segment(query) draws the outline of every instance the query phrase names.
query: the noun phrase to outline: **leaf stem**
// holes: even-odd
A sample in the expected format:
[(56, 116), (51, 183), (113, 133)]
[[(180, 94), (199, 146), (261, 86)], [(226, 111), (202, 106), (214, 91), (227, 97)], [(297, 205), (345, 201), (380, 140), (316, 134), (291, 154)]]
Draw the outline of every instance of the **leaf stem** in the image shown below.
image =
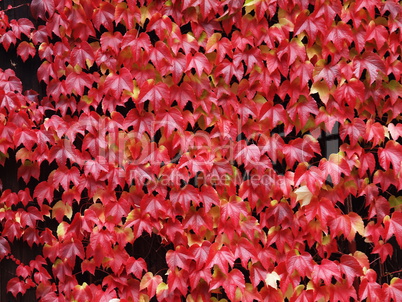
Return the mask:
[(386, 273), (382, 275), (384, 277), (398, 273), (402, 272), (402, 269), (395, 271)]
[(25, 4), (21, 4), (16, 6), (10, 6), (6, 9), (2, 10), (4, 12), (11, 11), (9, 10), (17, 9), (24, 6), (29, 6), (29, 3), (23, 3)]

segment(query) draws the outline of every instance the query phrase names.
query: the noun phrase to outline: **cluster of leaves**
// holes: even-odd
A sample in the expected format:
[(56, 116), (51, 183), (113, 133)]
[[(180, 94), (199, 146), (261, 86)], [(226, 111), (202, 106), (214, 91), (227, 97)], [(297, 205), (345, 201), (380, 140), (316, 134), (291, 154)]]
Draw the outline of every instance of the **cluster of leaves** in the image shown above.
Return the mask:
[[(39, 301), (148, 301), (153, 298), (159, 301), (208, 301), (226, 298), (232, 301), (300, 301), (401, 300), (402, 279), (385, 277), (382, 267), (402, 245), (402, 178), (401, 73), (402, 7), (398, 1), (362, 0), (291, 0), (170, 0), (166, 1), (126, 0), (33, 0), (30, 5), (35, 24), (28, 19), (9, 20), (5, 12), (0, 12), (0, 45), (7, 51), (15, 50), (23, 62), (39, 55), (41, 62), (37, 75), (44, 92), (23, 91), (22, 83), (11, 69), (0, 70), (0, 161), (4, 166), (10, 153), (15, 153), (18, 166), (18, 178), (25, 186), (20, 191), (2, 188), (0, 203), (0, 258), (13, 257), (10, 245), (17, 239), (41, 247), (41, 254), (29, 263), (17, 261), (16, 276), (9, 281), (7, 289), (16, 296), (34, 287)], [(145, 233), (156, 235), (167, 248), (165, 268), (153, 269), (144, 257), (135, 257), (131, 248)], [(326, 155), (324, 138), (337, 130), (339, 134), (339, 151)]]

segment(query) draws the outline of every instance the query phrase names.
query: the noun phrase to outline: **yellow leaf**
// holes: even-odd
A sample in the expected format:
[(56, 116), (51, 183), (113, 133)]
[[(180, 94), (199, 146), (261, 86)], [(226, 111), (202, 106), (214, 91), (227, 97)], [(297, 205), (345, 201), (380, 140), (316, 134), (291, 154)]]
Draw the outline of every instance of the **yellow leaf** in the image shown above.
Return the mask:
[(156, 293), (156, 295), (159, 296), (163, 291), (168, 290), (168, 285), (166, 283), (162, 282), (157, 286)]
[(68, 204), (65, 203), (61, 200), (60, 199), (52, 208), (52, 217), (55, 217), (56, 213), (55, 215), (56, 212), (60, 212), (64, 214), (68, 219), (71, 219), (72, 217), (72, 207)]
[(354, 230), (354, 234), (356, 232), (360, 234), (361, 236), (365, 237), (365, 229), (363, 221), (361, 217), (357, 213), (351, 212), (347, 215), (350, 217), (352, 228)]
[(260, 0), (246, 0), (244, 6), (244, 7), (253, 6), (258, 3), (262, 1)]
[(304, 185), (295, 190), (295, 194), (297, 195), (297, 201), (300, 201), (301, 206), (305, 206), (309, 204), (311, 201), (313, 195), (306, 185)]
[(209, 51), (212, 47), (216, 46), (217, 42), (221, 39), (222, 35), (219, 33), (214, 33), (209, 37), (205, 48), (208, 53)]
[(328, 86), (325, 82), (319, 81), (321, 82), (314, 82), (310, 90), (310, 92), (311, 94), (318, 93), (320, 97), (324, 104), (328, 104), (327, 103), (329, 99), (329, 90)]
[(276, 289), (278, 288), (277, 282), (280, 281), (280, 276), (274, 271), (270, 273), (267, 273), (265, 280), (266, 285), (270, 286)]
[(58, 225), (57, 230), (57, 235), (60, 240), (62, 240), (65, 236), (67, 232), (67, 230), (69, 226), (69, 224), (67, 222), (63, 221)]

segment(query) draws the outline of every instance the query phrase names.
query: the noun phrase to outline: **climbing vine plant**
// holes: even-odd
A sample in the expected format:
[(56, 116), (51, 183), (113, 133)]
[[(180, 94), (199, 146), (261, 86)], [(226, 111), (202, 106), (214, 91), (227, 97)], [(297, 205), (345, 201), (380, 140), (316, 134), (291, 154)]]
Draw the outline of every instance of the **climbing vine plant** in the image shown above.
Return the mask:
[[(37, 71), (38, 91), (26, 90), (12, 68), (0, 69), (0, 165), (7, 167), (14, 160), (17, 186), (10, 186), (6, 176), (2, 177), (0, 208), (0, 261), (14, 261), (15, 270), (6, 290), (16, 297), (33, 290), (39, 301), (332, 301), (401, 301), (402, 196), (401, 53), (402, 5), (394, 0), (309, 0), (170, 0), (166, 1), (126, 0), (33, 0), (30, 4), (30, 18), (9, 19), (7, 14), (13, 7), (0, 11), (0, 47), (9, 55), (17, 53), (20, 63), (39, 62)], [(31, 261), (24, 261), (14, 255), (15, 245), (24, 242), (36, 252)], [(327, 145), (330, 137), (336, 146)]]

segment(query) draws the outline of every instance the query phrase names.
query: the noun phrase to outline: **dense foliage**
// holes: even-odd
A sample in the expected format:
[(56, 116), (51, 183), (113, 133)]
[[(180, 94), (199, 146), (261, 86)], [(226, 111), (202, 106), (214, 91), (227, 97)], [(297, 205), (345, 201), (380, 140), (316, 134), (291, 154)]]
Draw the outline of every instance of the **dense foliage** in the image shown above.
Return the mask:
[[(15, 296), (34, 290), (39, 301), (181, 301), (319, 301), (402, 301), (402, 285), (398, 263), (402, 241), (402, 124), (401, 48), (402, 6), (395, 0), (245, 0), (170, 0), (166, 1), (126, 0), (33, 0), (30, 4), (31, 18), (9, 19), (7, 13), (12, 7), (0, 12), (0, 47), (9, 55), (16, 52), (21, 63), (40, 60), (37, 76), (41, 86), (39, 91), (25, 90), (12, 68), (0, 70), (0, 165), (7, 166), (15, 160), (18, 187), (8, 186), (3, 178), (0, 203), (0, 259), (15, 261), (14, 277), (8, 281), (7, 290)], [(25, 241), (32, 249), (34, 259), (25, 263), (15, 257), (12, 246)]]

